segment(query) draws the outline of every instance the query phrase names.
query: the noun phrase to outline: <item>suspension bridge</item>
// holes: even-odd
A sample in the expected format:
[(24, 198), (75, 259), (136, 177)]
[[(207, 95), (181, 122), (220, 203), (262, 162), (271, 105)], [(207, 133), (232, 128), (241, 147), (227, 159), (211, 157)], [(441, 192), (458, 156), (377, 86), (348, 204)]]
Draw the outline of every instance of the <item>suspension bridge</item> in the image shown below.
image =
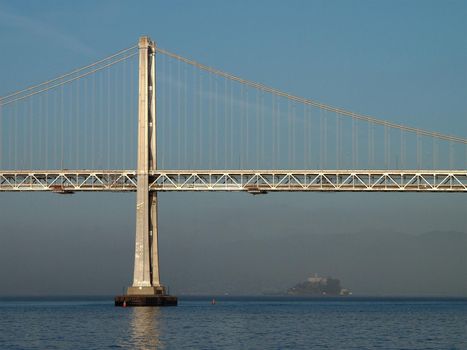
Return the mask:
[(282, 191), (440, 192), (444, 193), (467, 192), (467, 139), (383, 120), (303, 98), (211, 67), (160, 48), (147, 37), (142, 37), (137, 45), (120, 51), (110, 56), (52, 79), (9, 94), (0, 98), (0, 192), (47, 191), (64, 194), (93, 191), (137, 191), (135, 262), (133, 285), (115, 303), (144, 304), (174, 304), (177, 298), (168, 296), (160, 282), (157, 239), (157, 193), (161, 191), (242, 191), (254, 194)]

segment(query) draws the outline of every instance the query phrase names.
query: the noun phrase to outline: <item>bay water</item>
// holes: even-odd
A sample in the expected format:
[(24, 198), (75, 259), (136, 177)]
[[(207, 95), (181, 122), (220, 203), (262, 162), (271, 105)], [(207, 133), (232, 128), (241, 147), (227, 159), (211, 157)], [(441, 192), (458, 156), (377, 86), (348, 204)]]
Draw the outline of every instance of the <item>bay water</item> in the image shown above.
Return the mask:
[(335, 298), (240, 297), (217, 297), (213, 306), (212, 297), (180, 297), (178, 307), (155, 308), (147, 307), (132, 308), (114, 307), (111, 297), (75, 298), (0, 298), (0, 349), (329, 349), (467, 349), (467, 298), (365, 298), (361, 297)]

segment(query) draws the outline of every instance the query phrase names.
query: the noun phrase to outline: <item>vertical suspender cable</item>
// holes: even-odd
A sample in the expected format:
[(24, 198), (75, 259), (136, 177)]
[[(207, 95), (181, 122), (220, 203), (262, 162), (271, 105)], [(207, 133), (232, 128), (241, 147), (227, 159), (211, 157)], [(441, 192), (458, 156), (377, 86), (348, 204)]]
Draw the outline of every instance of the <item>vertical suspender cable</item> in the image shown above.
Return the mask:
[(181, 114), (181, 105), (182, 107), (181, 98), (181, 82), (180, 61), (178, 61), (177, 64), (177, 88), (178, 92), (177, 101), (176, 106), (177, 104), (177, 114), (178, 112), (177, 121), (177, 142), (178, 163), (177, 166), (179, 170), (181, 167)]
[[(30, 159), (29, 169), (33, 169), (33, 142), (34, 138), (33, 129), (33, 119), (32, 115), (33, 111), (33, 100), (31, 97), (29, 100), (29, 151), (29, 161)], [(0, 144), (1, 142), (1, 133), (0, 135)], [(0, 150), (0, 158), (1, 156), (1, 148)], [(1, 120), (0, 118), (0, 122), (1, 124)]]
[(17, 124), (18, 110), (17, 112), (18, 107), (18, 103), (16, 101), (14, 104), (14, 139), (13, 137), (14, 143), (14, 168), (18, 170), (18, 166), (17, 161), (18, 163), (17, 156), (17, 151), (18, 153), (17, 146), (17, 142), (18, 138), (17, 131)]
[(168, 110), (166, 115), (165, 120), (167, 127), (168, 132), (165, 136), (165, 147), (164, 147), (167, 159), (166, 163), (168, 168), (173, 168), (173, 149), (172, 151), (173, 144), (172, 140), (174, 135), (172, 134), (173, 112), (172, 91), (173, 87), (171, 82), (173, 78), (172, 75), (172, 63), (171, 59), (167, 59), (167, 63), (168, 69), (167, 67), (168, 75), (166, 81), (166, 89), (168, 89)]
[(417, 137), (416, 135), (417, 139), (417, 169), (420, 169), (421, 168), (420, 159), (420, 135), (417, 131)]
[[(137, 148), (135, 138), (135, 132), (137, 120), (135, 112), (136, 108), (135, 103), (135, 80), (134, 75), (135, 65), (133, 59), (130, 63), (130, 75), (129, 79), (130, 83), (130, 143), (131, 157), (134, 157), (135, 157), (137, 152), (136, 150)], [(137, 162), (136, 158), (133, 158), (131, 165), (132, 168), (136, 168), (136, 162)], [(159, 157), (156, 158), (159, 159)]]
[(271, 136), (272, 142), (272, 169), (276, 169), (276, 123), (275, 102), (275, 96), (273, 93), (271, 96), (271, 103), (272, 109), (271, 107), (272, 113), (272, 138)]
[[(99, 89), (100, 103), (99, 132), (97, 136), (99, 140), (100, 147), (100, 151), (98, 157), (98, 168), (105, 168), (105, 158), (104, 160), (105, 154), (106, 142), (105, 137), (106, 133), (105, 126), (106, 111), (105, 90), (105, 70), (100, 75)], [(135, 153), (136, 155), (136, 148)]]
[[(126, 162), (126, 157), (125, 153), (127, 148), (128, 131), (127, 122), (127, 113), (126, 113), (128, 102), (127, 100), (128, 96), (127, 74), (127, 60), (125, 60), (122, 65), (120, 74), (121, 78), (120, 86), (121, 86), (120, 92), (121, 106), (120, 112), (121, 122), (121, 136), (121, 158), (120, 165), (121, 169), (128, 169)], [(153, 93), (157, 93), (156, 89)]]
[(280, 104), (280, 98), (277, 98), (276, 103), (276, 110), (277, 130), (276, 139), (277, 147), (276, 158), (277, 156), (276, 166), (280, 168), (281, 166), (281, 156), (280, 158), (281, 153), (280, 140), (281, 121)]
[(308, 127), (307, 110), (308, 106), (304, 105), (303, 106), (303, 155), (303, 169), (307, 169), (308, 165), (307, 161), (308, 157), (307, 150), (308, 150), (307, 145), (307, 137)]
[(25, 150), (27, 146), (27, 136), (25, 132), (26, 130), (25, 128), (26, 124), (23, 117), (24, 115), (24, 107), (25, 105), (23, 100), (20, 104), (19, 111), (19, 115), (20, 117), (18, 121), (18, 140), (19, 138), (18, 147), (18, 158), (19, 166), (22, 170), (26, 168), (25, 157), (27, 153)]
[(110, 132), (111, 126), (111, 93), (110, 70), (106, 70), (107, 76), (107, 127), (107, 169), (110, 169), (111, 165), (110, 161), (111, 157), (110, 155), (110, 151), (111, 143), (110, 145), (111, 136)]
[(214, 109), (215, 107), (214, 114), (214, 121), (215, 125), (214, 130), (215, 128), (214, 135), (214, 163), (216, 168), (219, 168), (218, 157), (218, 146), (219, 148), (218, 141), (218, 132), (219, 134), (218, 125), (219, 121), (218, 106), (219, 95), (218, 94), (218, 77), (215, 76), (214, 82), (215, 88), (215, 95), (214, 93), (215, 99), (215, 104)]
[(296, 118), (295, 111), (295, 103), (292, 103), (291, 106), (291, 115), (292, 139), (292, 169), (294, 169), (297, 167), (296, 160), (295, 152), (296, 150), (296, 136), (295, 127), (296, 121), (295, 116)]
[(401, 147), (400, 145), (401, 151), (401, 163), (400, 168), (403, 169), (405, 168), (406, 157), (405, 156), (405, 146), (404, 131), (402, 130), (400, 130), (400, 137)]
[(291, 103), (289, 99), (287, 102), (287, 119), (288, 127), (287, 125), (288, 135), (288, 167), (291, 168), (292, 168), (292, 137), (291, 118)]
[(242, 83), (240, 86), (240, 100), (239, 104), (240, 114), (240, 129), (239, 134), (240, 138), (239, 151), (240, 165), (240, 169), (243, 169), (243, 164), (244, 144), (244, 112), (245, 108), (244, 99), (244, 87)]
[(387, 137), (387, 148), (388, 156), (387, 154), (388, 164), (388, 168), (391, 168), (391, 129), (388, 128), (387, 131), (388, 132)]
[(371, 123), (368, 123), (368, 156), (367, 165), (368, 169), (371, 169)]
[(262, 133), (261, 138), (262, 158), (262, 167), (264, 168), (266, 165), (266, 154), (265, 147), (266, 149), (265, 140), (266, 117), (265, 114), (265, 98), (263, 90), (261, 93), (261, 101), (262, 118), (261, 116), (262, 124)]
[[(111, 118), (112, 118), (111, 124), (112, 126), (111, 138), (113, 139), (112, 160), (113, 168), (118, 168), (118, 138), (119, 140), (118, 133), (118, 127), (119, 125), (117, 117), (119, 111), (118, 106), (118, 85), (119, 81), (117, 66), (113, 66), (110, 68), (113, 72), (112, 77), (113, 95), (112, 93), (114, 99), (111, 104), (112, 108)], [(86, 81), (84, 81), (84, 92), (86, 96)], [(86, 118), (87, 113), (83, 114)], [(85, 159), (85, 164), (87, 164), (86, 157)], [(87, 131), (85, 127), (85, 135)]]
[(423, 169), (423, 142), (424, 138), (423, 135), (420, 135), (420, 169)]
[(336, 115), (336, 169), (340, 169), (340, 143), (339, 145), (340, 137), (340, 123), (339, 116), (336, 111), (335, 117)]
[(44, 120), (45, 118), (45, 99), (46, 95), (45, 94), (41, 94), (39, 102), (39, 113), (41, 117), (40, 118), (40, 136), (41, 134), (40, 141), (38, 159), (38, 160), (40, 164), (44, 164), (45, 162), (46, 153), (45, 144), (45, 139), (44, 134), (46, 134), (47, 125)]
[(14, 102), (12, 109), (10, 113), (10, 118), (13, 117), (11, 125), (14, 132), (10, 134), (10, 139), (9, 137), (10, 145), (10, 157), (9, 157), (12, 168), (12, 169), (16, 169), (17, 168), (16, 159), (16, 119), (17, 110), (16, 112), (18, 102)]
[(192, 126), (193, 124), (192, 131), (192, 139), (193, 143), (192, 154), (192, 168), (196, 168), (196, 154), (197, 150), (196, 143), (197, 135), (196, 131), (197, 121), (197, 110), (198, 112), (197, 103), (198, 99), (197, 98), (197, 91), (196, 93), (197, 87), (196, 82), (197, 80), (196, 69), (197, 68), (193, 67), (193, 111)]
[(4, 107), (0, 105), (0, 110), (2, 114), (0, 121), (2, 121), (3, 128), (4, 138), (2, 136), (2, 140), (5, 140), (4, 145), (4, 160), (2, 168), (7, 169), (11, 169), (11, 165), (12, 157), (10, 156), (11, 148), (10, 141), (11, 143), (11, 132), (7, 132), (12, 130), (11, 129), (11, 114), (7, 112), (10, 110), (11, 112), (11, 107), (7, 108), (7, 110), (2, 109), (4, 108)]
[(388, 132), (386, 124), (384, 127), (384, 154), (385, 168), (387, 169), (389, 168), (388, 159)]
[(256, 169), (259, 169), (259, 160), (260, 146), (260, 142), (259, 137), (260, 139), (259, 130), (259, 90), (256, 90)]
[(185, 169), (189, 168), (188, 165), (187, 155), (188, 149), (188, 117), (187, 110), (188, 90), (187, 86), (188, 82), (188, 68), (185, 64), (184, 69), (184, 162), (183, 164)]
[(62, 167), (60, 160), (60, 144), (61, 140), (60, 135), (60, 95), (58, 90), (54, 91), (54, 101), (55, 99), (54, 106), (54, 140), (55, 138), (54, 147), (54, 168), (57, 169), (63, 168)]
[(224, 134), (224, 168), (227, 169), (227, 104), (228, 106), (227, 97), (227, 79), (224, 78)]
[(323, 120), (322, 109), (319, 109), (320, 119), (320, 151), (319, 149), (320, 154), (320, 158), (319, 165), (321, 170), (323, 169), (324, 149), (324, 143), (323, 141), (324, 135), (323, 129), (324, 130), (323, 124), (324, 126)]
[[(73, 145), (73, 139), (75, 134), (74, 131), (74, 121), (73, 100), (73, 85), (75, 84), (71, 84), (69, 89), (68, 98), (68, 109), (67, 107), (69, 118), (69, 126), (68, 155), (69, 163), (70, 163), (72, 167), (76, 167), (76, 165), (73, 161), (73, 155), (74, 157), (73, 150), (74, 152)], [(47, 138), (47, 131), (46, 133), (46, 140)], [(46, 125), (46, 131), (47, 129), (47, 125)]]
[(80, 127), (79, 123), (80, 119), (79, 106), (79, 80), (74, 84), (75, 86), (75, 96), (73, 96), (74, 100), (74, 108), (73, 113), (74, 111), (75, 127), (75, 136), (76, 134), (75, 141), (73, 145), (75, 149), (75, 155), (76, 159), (75, 166), (77, 168), (79, 168), (79, 148), (80, 144), (79, 135)]
[(352, 148), (351, 146), (352, 152), (352, 168), (355, 169), (356, 167), (356, 163), (355, 140), (356, 136), (355, 135), (355, 120), (356, 119), (352, 118), (352, 124), (351, 129), (352, 127)]
[(246, 158), (246, 166), (247, 168), (251, 168), (251, 167), (249, 163), (249, 155), (250, 151), (249, 146), (249, 103), (249, 91), (247, 86), (246, 95)]
[(14, 102), (12, 107), (10, 107), (10, 111), (9, 116), (10, 121), (9, 125), (13, 132), (6, 133), (8, 134), (8, 152), (9, 168), (14, 170), (15, 166), (14, 148), (14, 143), (13, 143), (15, 139), (14, 134), (14, 126), (15, 120), (14, 115), (16, 107), (17, 102)]
[(50, 128), (49, 121), (49, 112), (48, 108), (49, 102), (49, 95), (48, 91), (45, 95), (45, 114), (46, 118), (45, 127), (45, 161), (46, 169), (48, 169), (49, 165), (49, 132)]
[(5, 167), (3, 159), (4, 158), (3, 153), (3, 144), (4, 140), (3, 136), (3, 132), (4, 120), (6, 120), (6, 118), (4, 118), (3, 111), (3, 107), (0, 103), (0, 169), (4, 169)]
[(61, 151), (61, 156), (60, 154), (61, 160), (61, 167), (63, 170), (64, 166), (64, 95), (63, 86), (62, 84), (60, 91), (60, 99), (61, 97), (60, 105), (60, 109), (61, 113), (60, 117), (60, 121), (61, 127), (60, 125), (61, 145), (60, 149)]
[(356, 161), (355, 168), (358, 169), (359, 167), (359, 141), (358, 143), (359, 138), (358, 131), (358, 127), (359, 123), (357, 119), (355, 122), (355, 153)]
[[(33, 100), (31, 97), (28, 102), (28, 122), (27, 120), (28, 126), (28, 148), (25, 150), (28, 154), (29, 165), (29, 169), (33, 169), (32, 164), (32, 143), (33, 139), (32, 128), (32, 104)], [(0, 136), (0, 143), (1, 141), (1, 134)], [(0, 168), (1, 170), (1, 165)]]
[(207, 97), (209, 102), (208, 107), (208, 116), (209, 120), (208, 125), (208, 134), (207, 141), (208, 141), (206, 145), (208, 147), (209, 159), (209, 169), (212, 169), (213, 147), (213, 138), (214, 140), (213, 133), (213, 100), (212, 102), (213, 94), (212, 73), (208, 73), (208, 92)]
[(95, 82), (96, 78), (95, 75), (97, 74), (92, 74), (91, 81), (91, 93), (90, 91), (91, 101), (92, 105), (90, 113), (91, 117), (91, 127), (90, 134), (91, 138), (90, 142), (91, 156), (91, 162), (90, 160), (91, 169), (95, 169), (95, 156), (96, 152), (95, 145), (95, 137), (94, 137), (96, 126), (96, 103), (97, 105), (95, 93), (96, 95), (96, 87)]
[(324, 111), (324, 119), (325, 135), (324, 133), (325, 139), (324, 149), (325, 155), (325, 166), (327, 170), (329, 166), (328, 161), (328, 132), (329, 134), (328, 125), (328, 111)]
[(89, 146), (88, 144), (89, 140), (88, 136), (89, 130), (89, 125), (88, 121), (89, 117), (88, 107), (89, 107), (87, 102), (88, 98), (87, 87), (87, 79), (86, 77), (83, 81), (83, 111), (82, 116), (84, 124), (84, 146), (83, 144), (84, 152), (84, 166), (87, 170), (89, 168), (88, 157)]
[(202, 134), (203, 124), (203, 116), (202, 85), (202, 79), (203, 77), (202, 72), (199, 72), (198, 84), (199, 84), (198, 92), (199, 104), (198, 102), (199, 112), (199, 123), (198, 127), (199, 135), (199, 162), (198, 167), (202, 168), (204, 165), (203, 166), (204, 159), (203, 138)]
[(282, 168), (280, 153), (281, 155), (281, 130), (284, 130), (281, 128), (281, 124), (280, 105), (281, 101), (279, 97), (275, 96), (275, 104), (276, 126), (276, 134), (275, 132), (276, 140), (276, 158), (275, 167), (278, 168)]
[(234, 127), (233, 122), (234, 118), (233, 113), (233, 104), (234, 100), (233, 95), (233, 86), (234, 86), (232, 81), (230, 81), (230, 132), (230, 167), (234, 169), (234, 140), (233, 142), (234, 135)]
[[(166, 131), (167, 103), (167, 87), (166, 64), (167, 59), (165, 55), (161, 55), (160, 63), (158, 66), (160, 70), (160, 75), (159, 73), (161, 83), (158, 88), (156, 85), (156, 89), (160, 92), (160, 101), (155, 105), (160, 107), (160, 112), (157, 117), (158, 117), (157, 129), (156, 132), (159, 131), (157, 141), (158, 139), (158, 145), (157, 150), (160, 155), (161, 156), (157, 158), (160, 159), (160, 165), (162, 169), (165, 169), (165, 157), (166, 149), (165, 145)], [(137, 137), (137, 130), (136, 132), (136, 139), (135, 143), (138, 144)], [(136, 108), (136, 113), (138, 113), (138, 106)], [(138, 96), (138, 92), (134, 95)], [(136, 101), (136, 106), (139, 104)], [(137, 82), (135, 86), (138, 86)]]
[(453, 169), (454, 167), (454, 146), (452, 141), (449, 141), (449, 165), (450, 169)]
[[(162, 169), (165, 169), (165, 144), (166, 122), (165, 124), (167, 106), (166, 99), (167, 94), (166, 83), (167, 78), (166, 76), (165, 63), (167, 59), (165, 55), (161, 55), (160, 63), (158, 66), (160, 70), (160, 74), (159, 75), (161, 83), (156, 88), (159, 92), (159, 102), (155, 105), (160, 107), (160, 112), (157, 117), (158, 117), (157, 128), (156, 133), (158, 132), (157, 136), (158, 144), (157, 150), (159, 155), (161, 156), (156, 158), (160, 160), (160, 165)], [(136, 133), (136, 139), (137, 137), (137, 131)], [(135, 141), (137, 146), (137, 141)], [(137, 114), (138, 112), (136, 108)]]
[(308, 129), (307, 133), (308, 137), (307, 139), (308, 149), (308, 168), (312, 168), (314, 166), (312, 165), (313, 159), (313, 150), (312, 143), (313, 137), (312, 137), (314, 125), (313, 126), (312, 110), (311, 106), (308, 106), (308, 111), (307, 115), (308, 123)]
[(20, 131), (20, 135), (24, 140), (24, 145), (21, 154), (22, 163), (25, 170), (29, 167), (29, 138), (30, 138), (28, 125), (29, 121), (29, 101), (23, 101), (23, 110), (20, 114), (20, 124), (21, 126)]
[(372, 145), (371, 150), (372, 154), (372, 158), (371, 163), (372, 161), (372, 167), (375, 167), (375, 125), (376, 124), (372, 123), (372, 128), (371, 141)]
[[(122, 140), (122, 151), (121, 155), (122, 159), (122, 169), (127, 169), (126, 158), (126, 150), (128, 146), (127, 143), (127, 130), (129, 130), (126, 126), (127, 118), (125, 118), (127, 115), (127, 104), (125, 90), (126, 92), (127, 84), (126, 78), (127, 72), (127, 67), (126, 60), (124, 60), (122, 66), (122, 82), (121, 87), (122, 113), (121, 112), (122, 120), (122, 130), (121, 128), (122, 136), (121, 134)], [(90, 148), (93, 149), (93, 147)], [(157, 89), (156, 92), (157, 94)]]

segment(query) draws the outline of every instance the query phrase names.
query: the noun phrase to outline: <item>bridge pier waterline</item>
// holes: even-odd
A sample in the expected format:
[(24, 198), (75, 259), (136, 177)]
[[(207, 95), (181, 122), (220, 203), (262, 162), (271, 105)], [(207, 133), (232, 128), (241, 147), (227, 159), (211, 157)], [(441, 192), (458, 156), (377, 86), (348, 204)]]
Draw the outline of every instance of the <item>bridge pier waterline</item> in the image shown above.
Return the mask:
[(127, 290), (127, 294), (115, 298), (115, 306), (168, 306), (177, 305), (177, 297), (167, 295), (166, 289), (160, 282), (158, 244), (158, 205), (157, 192), (150, 191), (149, 182), (150, 173), (157, 169), (156, 117), (156, 92), (155, 59), (156, 50), (155, 45), (148, 37), (141, 37), (139, 41), (139, 90), (138, 113), (138, 148), (137, 163), (136, 216), (135, 251), (133, 284)]

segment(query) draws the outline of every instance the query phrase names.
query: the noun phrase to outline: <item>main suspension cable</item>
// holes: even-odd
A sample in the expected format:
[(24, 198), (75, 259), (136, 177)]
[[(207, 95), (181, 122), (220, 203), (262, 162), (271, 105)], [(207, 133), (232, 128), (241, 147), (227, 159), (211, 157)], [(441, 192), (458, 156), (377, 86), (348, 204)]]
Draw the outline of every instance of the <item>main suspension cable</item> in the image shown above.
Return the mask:
[(225, 78), (248, 86), (257, 89), (297, 102), (312, 106), (323, 110), (336, 113), (345, 116), (375, 124), (406, 131), (421, 135), (428, 136), (459, 143), (467, 144), (467, 139), (458, 137), (406, 126), (383, 120), (371, 116), (359, 114), (343, 109), (325, 104), (309, 99), (296, 96), (268, 86), (263, 84), (241, 78), (232, 74), (219, 70), (173, 53), (159, 47), (156, 47), (156, 51), (172, 58), (176, 59), (205, 71), (221, 76)]

